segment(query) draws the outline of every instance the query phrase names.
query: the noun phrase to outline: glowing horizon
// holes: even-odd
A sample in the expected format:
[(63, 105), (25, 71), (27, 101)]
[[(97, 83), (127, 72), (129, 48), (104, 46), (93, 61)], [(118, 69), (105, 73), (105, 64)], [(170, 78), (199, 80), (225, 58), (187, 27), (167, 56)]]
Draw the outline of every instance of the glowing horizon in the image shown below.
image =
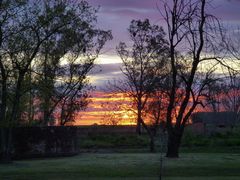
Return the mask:
[(109, 125), (109, 120), (110, 122), (113, 117), (112, 121), (113, 120), (119, 121), (118, 124), (125, 125), (134, 125), (135, 123), (135, 114), (131, 111), (129, 111), (123, 108), (126, 108), (130, 103), (131, 101), (132, 100), (122, 93), (115, 93), (117, 94), (103, 92), (101, 91), (95, 91), (90, 99), (90, 103), (88, 107), (85, 111), (78, 112), (75, 118), (75, 122), (72, 124), (77, 125), (91, 125), (96, 124), (100, 125), (107, 124)]

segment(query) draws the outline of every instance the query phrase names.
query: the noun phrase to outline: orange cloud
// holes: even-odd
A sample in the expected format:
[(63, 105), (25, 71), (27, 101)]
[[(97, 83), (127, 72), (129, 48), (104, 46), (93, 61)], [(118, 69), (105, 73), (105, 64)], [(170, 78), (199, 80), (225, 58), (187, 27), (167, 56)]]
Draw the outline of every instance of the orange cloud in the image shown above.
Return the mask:
[(76, 114), (74, 126), (75, 125), (86, 125), (101, 124), (105, 124), (103, 123), (110, 124), (106, 121), (113, 119), (115, 121), (119, 120), (118, 124), (127, 125), (131, 125), (135, 124), (135, 114), (133, 111), (129, 111), (129, 107), (131, 100), (128, 96), (127, 98), (125, 93), (108, 93), (97, 91), (93, 93), (91, 99), (90, 97), (91, 102), (86, 110), (87, 111), (80, 112)]

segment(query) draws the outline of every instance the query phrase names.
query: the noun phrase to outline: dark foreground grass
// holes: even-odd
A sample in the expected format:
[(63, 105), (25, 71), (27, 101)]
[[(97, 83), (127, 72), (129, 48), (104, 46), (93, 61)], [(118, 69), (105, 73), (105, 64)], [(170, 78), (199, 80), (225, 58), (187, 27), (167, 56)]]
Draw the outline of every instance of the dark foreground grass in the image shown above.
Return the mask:
[[(4, 165), (0, 165), (0, 179), (3, 180), (75, 180), (79, 179), (88, 180), (110, 180), (127, 179), (131, 180), (136, 179), (141, 180), (145, 179), (147, 180), (158, 179), (160, 162), (159, 164), (160, 154), (139, 153), (133, 154), (135, 153), (122, 154), (124, 153), (98, 154), (91, 153), (89, 154), (81, 154), (75, 157), (47, 159), (36, 160), (16, 161), (11, 164)], [(163, 180), (233, 180), (240, 180), (240, 154), (228, 154), (220, 153), (222, 154), (192, 153), (185, 153), (178, 159), (168, 159), (164, 158)]]

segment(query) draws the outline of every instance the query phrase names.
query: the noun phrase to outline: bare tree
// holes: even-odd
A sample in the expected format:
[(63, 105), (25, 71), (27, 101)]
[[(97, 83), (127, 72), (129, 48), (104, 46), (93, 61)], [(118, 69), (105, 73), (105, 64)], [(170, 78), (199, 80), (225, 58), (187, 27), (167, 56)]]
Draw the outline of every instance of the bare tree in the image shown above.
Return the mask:
[(238, 65), (234, 67), (236, 68), (230, 68), (231, 70), (235, 70), (239, 71), (240, 70), (239, 68), (240, 52), (240, 27), (234, 28), (232, 26), (233, 30), (228, 30), (226, 34), (227, 38), (225, 38), (224, 43), (225, 47), (228, 51), (228, 57), (234, 60), (234, 65)]
[(228, 51), (228, 59), (231, 63), (232, 64), (228, 67), (226, 73), (225, 71), (225, 76), (224, 83), (221, 88), (222, 92), (221, 104), (223, 109), (222, 110), (235, 112), (236, 116), (236, 120), (239, 120), (240, 106), (240, 62), (239, 64), (240, 56), (240, 31), (239, 27), (233, 29), (233, 31), (229, 30), (227, 34), (227, 38), (225, 38), (225, 46)]
[(240, 109), (240, 78), (239, 74), (235, 71), (233, 71), (229, 70), (229, 76), (225, 78), (225, 82), (223, 86), (222, 84), (221, 90), (221, 93), (220, 98), (221, 96), (221, 101), (222, 109), (225, 111), (230, 111), (235, 113), (236, 115), (236, 119), (240, 118), (239, 117)]
[(227, 50), (225, 60), (226, 58), (228, 62), (228, 66), (223, 67), (222, 70), (222, 74), (218, 74), (218, 81), (215, 82), (209, 85), (209, 93), (210, 95), (207, 100), (211, 106), (211, 110), (215, 112), (220, 111), (230, 111), (235, 112), (237, 116), (238, 116), (240, 108), (240, 100), (239, 96), (240, 84), (240, 78), (239, 74), (240, 70), (239, 66), (240, 54), (240, 50), (239, 52), (240, 46), (240, 33), (239, 28), (234, 28), (232, 32), (231, 26), (230, 28), (225, 34), (226, 37), (223, 39), (223, 43), (226, 50)]
[(206, 102), (206, 106), (207, 106), (209, 111), (213, 112), (217, 112), (221, 111), (221, 101), (223, 93), (224, 83), (221, 83), (221, 82), (223, 79), (220, 81), (221, 80), (213, 82), (212, 83), (207, 85)]
[(165, 34), (162, 28), (158, 26), (149, 24), (151, 23), (147, 19), (143, 21), (139, 20), (133, 20), (129, 28), (129, 34), (133, 44), (130, 48), (124, 43), (120, 43), (118, 47), (117, 46), (117, 51), (123, 62), (123, 67), (122, 71), (126, 78), (122, 84), (118, 85), (118, 89), (122, 92), (127, 93), (133, 100), (134, 108), (137, 112), (137, 133), (141, 134), (141, 124), (147, 132), (150, 138), (150, 145), (151, 151), (154, 151), (154, 140), (153, 133), (151, 132), (143, 118), (144, 110), (149, 99), (151, 94), (155, 91), (162, 77), (161, 75), (165, 75), (167, 67), (164, 69), (166, 63), (168, 58), (168, 52), (167, 43), (164, 38)]
[(221, 51), (222, 30), (217, 19), (214, 16), (207, 13), (207, 4), (206, 0), (174, 0), (170, 2), (163, 2), (164, 10), (163, 16), (167, 24), (170, 53), (171, 70), (169, 98), (167, 112), (167, 118), (166, 123), (168, 134), (168, 148), (166, 156), (169, 157), (179, 157), (179, 148), (186, 123), (193, 112), (198, 105), (203, 105), (203, 99), (206, 94), (206, 89), (207, 85), (214, 81), (213, 74), (216, 69), (217, 64), (223, 64), (221, 57)]

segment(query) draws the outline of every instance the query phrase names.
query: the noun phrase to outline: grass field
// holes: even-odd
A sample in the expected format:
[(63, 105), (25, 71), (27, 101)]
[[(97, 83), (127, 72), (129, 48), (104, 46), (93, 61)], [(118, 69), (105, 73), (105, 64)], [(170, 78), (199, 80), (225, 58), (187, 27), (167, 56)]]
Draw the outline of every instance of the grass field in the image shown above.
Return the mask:
[[(160, 155), (158, 154), (142, 153), (113, 153), (109, 154), (91, 153), (85, 153), (74, 157), (45, 159), (33, 160), (15, 161), (11, 164), (4, 165), (0, 165), (0, 179), (7, 180), (73, 180), (80, 179), (93, 180), (97, 179), (104, 180), (110, 180), (127, 179), (131, 180), (136, 179), (144, 180), (142, 179), (150, 180), (159, 179)], [(209, 153), (183, 153), (179, 159), (168, 159), (164, 158), (163, 165), (163, 180), (240, 180), (240, 154)]]

